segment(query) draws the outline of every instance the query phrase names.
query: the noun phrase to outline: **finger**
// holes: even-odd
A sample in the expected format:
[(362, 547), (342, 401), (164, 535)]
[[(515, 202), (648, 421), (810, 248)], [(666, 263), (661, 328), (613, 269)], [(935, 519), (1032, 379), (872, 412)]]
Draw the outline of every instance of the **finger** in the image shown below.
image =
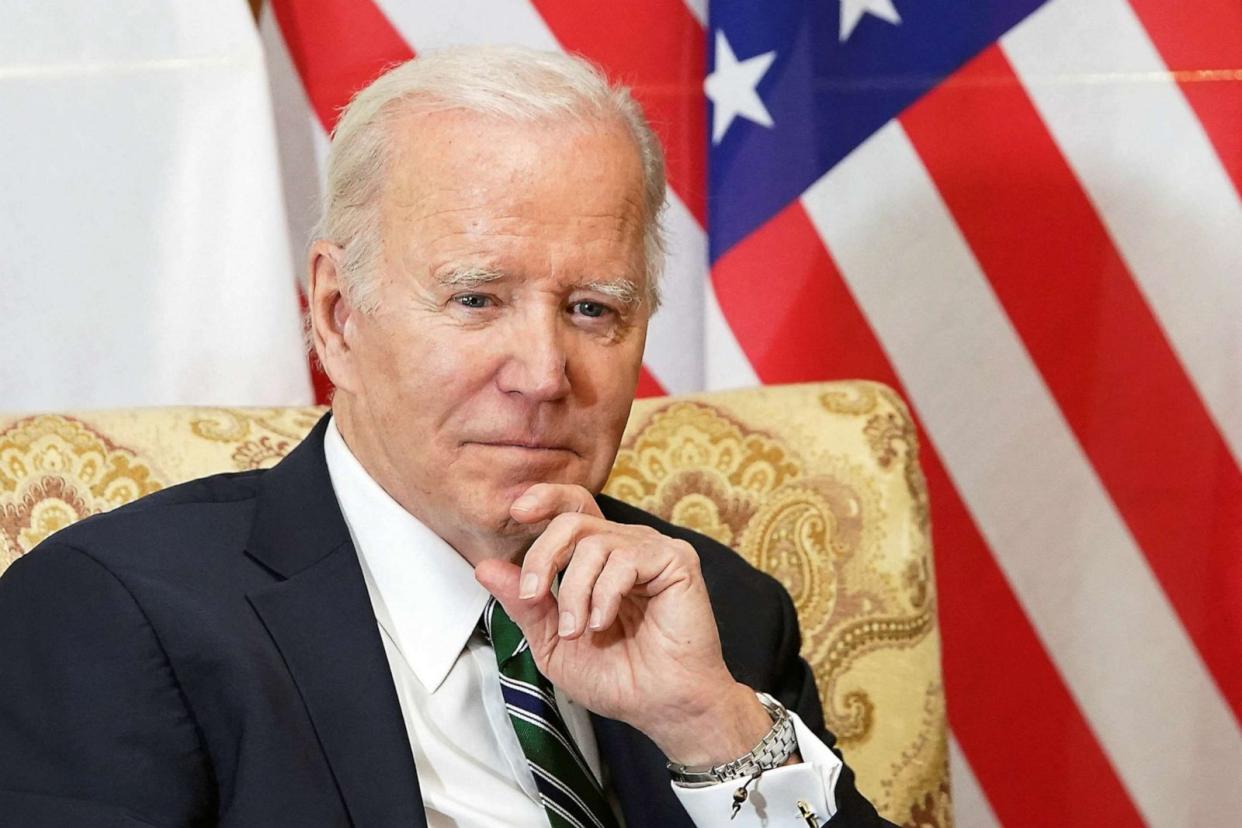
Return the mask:
[(636, 537), (628, 536), (615, 546), (595, 583), (592, 594), (588, 627), (593, 631), (605, 630), (615, 621), (624, 597), (632, 593), (651, 598), (677, 585), (701, 582), (701, 571), (697, 554), (689, 543), (664, 537), (654, 533), (643, 532)]
[(539, 483), (531, 486), (511, 505), (510, 513), (514, 520), (527, 524), (549, 519), (564, 513), (579, 513), (602, 517), (599, 507), (591, 493), (583, 487), (569, 484)]
[(549, 640), (557, 634), (558, 614), (558, 604), (550, 594), (537, 601), (522, 600), (518, 596), (520, 569), (515, 565), (505, 560), (489, 559), (479, 563), (474, 570), (476, 580), (498, 600), (508, 615), (519, 627), (528, 640), (541, 652), (540, 644)]
[(555, 517), (526, 552), (522, 564), (522, 572), (519, 587), (519, 597), (525, 599), (539, 598), (547, 594), (555, 575), (569, 563), (577, 543), (583, 538), (591, 534), (605, 533), (615, 526), (602, 518), (584, 514), (568, 513)]
[(573, 555), (562, 577), (557, 597), (560, 613), (558, 632), (562, 638), (571, 639), (579, 637), (586, 630), (592, 594), (596, 580), (606, 564), (609, 553), (621, 539), (615, 536), (596, 534), (587, 536), (577, 542)]
[(591, 597), (591, 611), (588, 626), (591, 631), (596, 632), (608, 629), (616, 620), (623, 598), (637, 587), (641, 580), (641, 574), (633, 553), (625, 549), (615, 549), (609, 557), (594, 584)]

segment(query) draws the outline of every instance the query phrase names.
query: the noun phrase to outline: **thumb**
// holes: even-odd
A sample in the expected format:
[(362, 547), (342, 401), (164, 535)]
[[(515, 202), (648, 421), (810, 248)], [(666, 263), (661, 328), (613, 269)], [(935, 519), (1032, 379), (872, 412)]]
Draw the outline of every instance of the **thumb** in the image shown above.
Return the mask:
[(475, 579), (497, 599), (507, 614), (518, 626), (526, 637), (534, 652), (541, 655), (546, 651), (548, 642), (556, 640), (559, 614), (556, 598), (548, 591), (539, 599), (523, 599), (518, 597), (521, 568), (505, 560), (489, 559), (479, 563), (474, 569)]

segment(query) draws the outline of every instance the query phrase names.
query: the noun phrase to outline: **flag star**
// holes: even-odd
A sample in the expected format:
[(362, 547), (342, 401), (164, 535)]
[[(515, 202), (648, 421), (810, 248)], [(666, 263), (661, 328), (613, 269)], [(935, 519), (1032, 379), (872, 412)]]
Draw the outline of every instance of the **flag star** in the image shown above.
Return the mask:
[(718, 144), (735, 118), (739, 116), (766, 127), (773, 127), (773, 120), (757, 91), (756, 87), (774, 60), (776, 53), (771, 51), (739, 62), (723, 31), (716, 30), (714, 71), (705, 79), (704, 90), (713, 103), (712, 144)]
[(864, 14), (870, 14), (895, 25), (900, 25), (901, 19), (893, 4), (892, 0), (840, 0), (840, 18), (839, 41), (843, 43), (849, 38), (855, 28), (861, 20)]

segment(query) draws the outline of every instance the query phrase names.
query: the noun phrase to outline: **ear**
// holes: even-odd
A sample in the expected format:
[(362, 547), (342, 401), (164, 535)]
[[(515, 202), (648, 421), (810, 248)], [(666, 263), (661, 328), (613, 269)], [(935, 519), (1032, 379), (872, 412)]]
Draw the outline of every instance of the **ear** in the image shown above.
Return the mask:
[(354, 391), (355, 370), (351, 341), (356, 324), (351, 318), (356, 311), (351, 306), (343, 288), (342, 275), (343, 249), (327, 240), (315, 240), (310, 249), (308, 259), (309, 272), (308, 293), (310, 329), (313, 347), (328, 376), (337, 388), (350, 392)]

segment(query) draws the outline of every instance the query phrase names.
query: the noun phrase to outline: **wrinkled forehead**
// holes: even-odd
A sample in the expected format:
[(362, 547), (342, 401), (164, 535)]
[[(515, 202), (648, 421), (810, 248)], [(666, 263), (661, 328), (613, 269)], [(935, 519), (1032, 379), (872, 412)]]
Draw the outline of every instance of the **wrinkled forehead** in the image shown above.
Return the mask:
[(464, 205), (484, 200), (497, 204), (508, 202), (516, 206), (535, 201), (550, 209), (574, 209), (584, 214), (633, 213), (643, 222), (643, 170), (639, 148), (623, 122), (614, 118), (606, 119), (564, 116), (518, 121), (459, 110), (399, 113), (390, 116), (387, 132), (388, 148), (383, 193), (389, 205), (403, 212), (423, 203), (443, 207), (439, 202), (448, 198)]

